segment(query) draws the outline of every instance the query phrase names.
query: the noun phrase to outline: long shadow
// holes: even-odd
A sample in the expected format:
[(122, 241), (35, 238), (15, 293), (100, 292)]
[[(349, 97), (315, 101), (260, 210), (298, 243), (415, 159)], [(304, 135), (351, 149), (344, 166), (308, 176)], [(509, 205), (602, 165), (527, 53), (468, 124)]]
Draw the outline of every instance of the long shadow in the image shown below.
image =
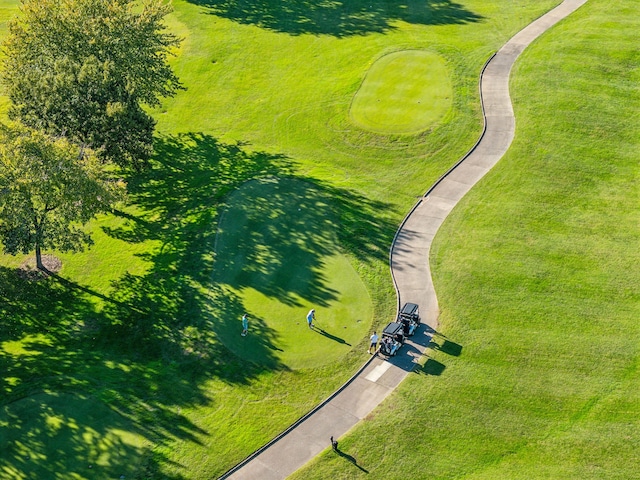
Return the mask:
[[(115, 432), (128, 432), (156, 442), (178, 438), (200, 443), (207, 434), (174, 410), (174, 405), (192, 405), (209, 401), (204, 391), (199, 390), (201, 379), (196, 376), (177, 374), (177, 368), (143, 358), (136, 361), (99, 339), (99, 325), (109, 320), (95, 302), (95, 296), (80, 289), (71, 288), (54, 277), (33, 281), (23, 280), (14, 269), (0, 268), (0, 308), (3, 320), (0, 324), (0, 396), (0, 451), (0, 472), (9, 472), (17, 478), (52, 478), (54, 472), (89, 477), (93, 476), (114, 478), (135, 473), (130, 467), (132, 458), (148, 456), (148, 447), (126, 443)], [(103, 441), (109, 446), (107, 456), (100, 460), (96, 445)]]
[[(162, 246), (144, 256), (151, 266), (145, 276), (126, 275), (115, 283), (105, 310), (109, 322), (103, 326), (103, 337), (116, 337), (133, 353), (172, 355), (183, 348), (186, 328), (203, 342), (204, 331), (222, 332), (233, 328), (245, 309), (231, 292), (250, 287), (285, 304), (306, 303), (325, 306), (338, 295), (323, 274), (323, 261), (341, 249), (363, 262), (387, 259), (387, 247), (395, 232), (395, 225), (379, 218), (388, 205), (324, 183), (297, 180), (293, 176), (295, 164), (286, 156), (253, 151), (240, 144), (223, 144), (211, 136), (200, 134), (184, 134), (159, 138), (156, 144), (157, 155), (150, 169), (129, 180), (130, 203), (136, 207), (135, 212), (115, 212), (125, 220), (122, 226), (104, 230), (107, 234), (127, 242), (158, 241)], [(254, 355), (272, 368), (279, 366), (274, 353), (273, 333), (265, 325), (262, 345)]]
[[(461, 356), (463, 347), (449, 339), (444, 335), (428, 326), (425, 327), (431, 339), (426, 347), (433, 350), (440, 351), (451, 356)], [(420, 374), (435, 376), (438, 376), (442, 374), (446, 368), (446, 366), (433, 358), (428, 358), (422, 367), (414, 371)]]
[(412, 372), (438, 376), (442, 374), (446, 367), (443, 364), (432, 358), (428, 358), (423, 366), (418, 363), (419, 359), (427, 354), (427, 349), (437, 350), (452, 356), (460, 356), (462, 353), (462, 346), (450, 340), (444, 335), (429, 326), (425, 324), (421, 324), (418, 328), (413, 336), (409, 337), (396, 356), (387, 358), (387, 361), (400, 368), (408, 372)]
[(255, 25), (265, 29), (296, 35), (309, 34), (342, 37), (375, 33), (383, 33), (394, 29), (393, 24), (398, 21), (424, 25), (465, 24), (482, 21), (483, 17), (467, 9), (461, 4), (451, 0), (336, 0), (332, 1), (316, 0), (188, 0), (189, 2), (207, 8), (210, 13), (243, 24)]
[(407, 338), (407, 339), (395, 356), (387, 358), (388, 362), (408, 372), (416, 371), (415, 370), (419, 360), (424, 354), (425, 349), (430, 346), (433, 334), (432, 329), (425, 324), (421, 324), (416, 330), (413, 336)]
[(371, 201), (324, 184), (285, 178), (262, 178), (247, 183), (236, 193), (223, 213), (219, 228), (222, 234), (216, 245), (216, 280), (238, 290), (250, 287), (285, 304), (299, 306), (302, 302), (326, 307), (339, 293), (330, 287), (330, 279), (324, 277), (324, 263), (331, 255), (347, 251), (364, 261), (387, 258), (383, 246), (389, 242), (393, 229), (391, 225), (376, 218), (374, 212), (388, 208), (384, 203)]
[[(250, 382), (267, 369), (281, 368), (270, 346), (273, 341), (266, 326), (261, 334), (264, 364), (248, 364), (230, 354), (215, 336), (216, 311), (239, 316), (244, 308), (235, 297), (210, 284), (213, 265), (216, 208), (223, 197), (240, 183), (256, 175), (288, 175), (291, 164), (285, 157), (257, 152), (246, 153), (239, 145), (223, 145), (208, 136), (189, 135), (158, 140), (158, 156), (151, 169), (130, 179), (131, 195), (137, 213), (121, 212), (125, 226), (105, 232), (128, 242), (157, 240), (162, 246), (144, 256), (150, 267), (144, 275), (125, 274), (105, 294), (55, 275), (36, 281), (22, 280), (15, 270), (0, 267), (0, 373), (0, 402), (11, 421), (0, 420), (0, 436), (3, 453), (0, 463), (0, 471), (15, 472), (19, 478), (37, 471), (39, 478), (50, 478), (53, 472), (73, 474), (73, 465), (83, 463), (94, 448), (85, 435), (55, 434), (46, 428), (49, 418), (100, 437), (108, 436), (111, 428), (141, 435), (151, 445), (179, 439), (200, 444), (208, 435), (180, 413), (180, 409), (215, 402), (203, 385), (211, 377), (233, 384)], [(77, 413), (67, 407), (75, 404), (74, 397), (105, 411), (110, 421), (102, 425), (87, 413)], [(136, 453), (145, 457), (146, 470), (167, 477), (162, 471), (167, 462), (158, 449), (152, 453), (146, 448)], [(120, 473), (96, 466), (84, 476), (119, 477)], [(12, 414), (31, 403), (35, 410), (24, 416)], [(136, 454), (132, 448), (124, 457)], [(69, 401), (55, 400), (58, 395)]]
[[(131, 210), (117, 212), (124, 224), (104, 232), (126, 242), (156, 241), (159, 247), (143, 255), (149, 266), (145, 274), (126, 274), (113, 283), (109, 292), (100, 292), (54, 274), (40, 281), (22, 280), (15, 270), (0, 267), (0, 402), (11, 421), (0, 421), (2, 450), (0, 470), (24, 475), (37, 470), (44, 479), (54, 472), (70, 472), (93, 448), (83, 435), (55, 435), (44, 427), (53, 419), (99, 436), (108, 436), (112, 428), (140, 435), (151, 445), (180, 439), (196, 443), (206, 441), (207, 434), (179, 412), (183, 409), (216, 402), (205, 387), (205, 381), (213, 377), (230, 384), (247, 384), (266, 371), (286, 368), (277, 360), (277, 335), (263, 322), (258, 324), (260, 336), (252, 347), (261, 361), (252, 363), (230, 353), (217, 334), (222, 329), (237, 328), (245, 307), (226, 285), (213, 283), (214, 268), (225, 268), (226, 258), (215, 258), (216, 234), (221, 205), (234, 190), (251, 178), (292, 177), (294, 164), (284, 156), (251, 151), (239, 144), (227, 145), (207, 135), (189, 134), (159, 138), (156, 145), (157, 155), (149, 169), (129, 179)], [(309, 224), (315, 233), (315, 239), (296, 237), (290, 225), (254, 240), (249, 249), (261, 249), (261, 242), (296, 241), (304, 253), (299, 268), (304, 269), (309, 284), (303, 290), (295, 286), (279, 287), (277, 274), (262, 285), (263, 291), (286, 302), (292, 291), (310, 303), (328, 301), (334, 294), (320, 273), (321, 259), (333, 247), (324, 233), (323, 215), (314, 214), (314, 207), (332, 208), (338, 228), (338, 245), (363, 262), (386, 258), (386, 248), (394, 234), (395, 226), (377, 220), (377, 213), (387, 205), (367, 201), (361, 196), (320, 183), (298, 182), (302, 187), (297, 196), (273, 198), (273, 208), (288, 209), (292, 201), (309, 205)], [(143, 455), (147, 475), (166, 478), (163, 467), (170, 461), (157, 449), (123, 447), (123, 457)], [(111, 419), (103, 423), (70, 407), (81, 404), (93, 405)], [(274, 250), (275, 265), (288, 261)], [(116, 470), (103, 470), (104, 476), (119, 478)], [(25, 416), (18, 414), (28, 405), (33, 412)], [(35, 452), (27, 460), (24, 450)], [(268, 205), (271, 198), (257, 199)]]
[(300, 306), (300, 299), (319, 305), (328, 305), (330, 301), (337, 298), (337, 292), (329, 286), (329, 280), (323, 276), (323, 259), (337, 251), (335, 219), (329, 212), (330, 200), (324, 192), (307, 182), (281, 178), (263, 178), (244, 184), (228, 203), (219, 226), (222, 235), (216, 245), (216, 281), (225, 283), (236, 289), (253, 288), (286, 304)]
[(462, 352), (462, 346), (454, 342), (445, 339), (442, 345), (438, 344), (433, 345), (433, 348), (452, 356), (460, 356)]
[(356, 467), (363, 472), (368, 474), (370, 472), (367, 470), (357, 463), (357, 460), (351, 455), (345, 452), (344, 452), (338, 448), (337, 447), (334, 451), (341, 457), (343, 458), (352, 464)]
[(314, 331), (325, 337), (342, 344), (347, 344), (345, 345), (351, 346), (351, 344), (347, 342), (343, 339), (327, 332), (323, 329), (316, 326), (314, 329)]

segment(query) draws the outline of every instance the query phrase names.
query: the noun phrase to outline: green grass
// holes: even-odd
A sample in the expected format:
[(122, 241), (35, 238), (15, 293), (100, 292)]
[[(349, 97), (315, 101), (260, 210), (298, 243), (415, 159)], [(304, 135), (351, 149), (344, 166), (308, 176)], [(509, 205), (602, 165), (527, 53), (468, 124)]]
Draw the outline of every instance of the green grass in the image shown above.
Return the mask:
[[(115, 217), (102, 217), (91, 225), (97, 245), (88, 252), (63, 257), (61, 276), (38, 282), (23, 281), (13, 268), (24, 259), (3, 256), (0, 271), (1, 404), (5, 412), (35, 398), (54, 415), (69, 416), (57, 398), (91, 398), (106, 423), (123, 426), (122, 438), (130, 438), (132, 463), (143, 462), (138, 476), (154, 478), (213, 478), (259, 447), (337, 388), (365, 359), (366, 330), (387, 323), (396, 306), (388, 270), (388, 249), (398, 224), (420, 194), (468, 149), (481, 130), (477, 89), (478, 74), (485, 60), (513, 34), (559, 1), (468, 1), (452, 3), (361, 1), (316, 4), (258, 1), (250, 12), (238, 2), (176, 1), (169, 27), (186, 38), (173, 65), (188, 88), (153, 112), (158, 121), (157, 153), (151, 171), (129, 178), (130, 200)], [(455, 287), (443, 288), (444, 320), (450, 340), (423, 369), (428, 375), (414, 377), (399, 394), (433, 426), (433, 432), (451, 432), (435, 451), (443, 454), (411, 467), (419, 479), (427, 464), (446, 474), (450, 468), (472, 469), (522, 443), (520, 435), (532, 425), (545, 425), (535, 395), (526, 404), (504, 403), (506, 392), (485, 408), (481, 402), (487, 384), (511, 393), (514, 384), (496, 382), (504, 372), (496, 367), (478, 376), (479, 361), (465, 369), (462, 364), (487, 333), (462, 337), (469, 319), (490, 317), (453, 311), (450, 305), (469, 305), (478, 283), (464, 281), (480, 273), (471, 271), (452, 278)], [(262, 211), (269, 212), (269, 196), (246, 197), (252, 178), (286, 178), (287, 195), (307, 194), (329, 205), (331, 210), (303, 218), (305, 226), (332, 224), (303, 256), (304, 271), (282, 268), (284, 278), (322, 279), (303, 290), (293, 282), (273, 285), (255, 273), (242, 289), (228, 255), (216, 255), (217, 225), (236, 228), (219, 236), (221, 248), (232, 249), (228, 234), (244, 232), (240, 219), (219, 218), (224, 210), (263, 202)], [(453, 94), (446, 114), (417, 135), (379, 134), (355, 126), (349, 115), (350, 104), (376, 60), (398, 50), (426, 50), (445, 61)], [(21, 454), (6, 449), (0, 456), (0, 472), (19, 472), (25, 477), (83, 471), (93, 439), (79, 436), (53, 436), (48, 449), (39, 447), (50, 438), (35, 419), (31, 426), (17, 423), (6, 438), (23, 438), (24, 448), (43, 453), (25, 462)], [(333, 320), (322, 339), (304, 330), (309, 359), (279, 351), (280, 339), (268, 337), (251, 362), (238, 347), (240, 314), (247, 310), (275, 332), (290, 332), (270, 314), (280, 310), (299, 319), (312, 305), (318, 306), (320, 323)], [(433, 439), (424, 437), (425, 424), (413, 424), (415, 410), (388, 407), (395, 425), (406, 425), (400, 465), (411, 465), (413, 458), (404, 454), (406, 443), (430, 445)], [(352, 293), (372, 314), (346, 334), (339, 333), (342, 319), (357, 315), (345, 308)], [(378, 462), (389, 440), (372, 435), (363, 448)], [(443, 400), (444, 418), (433, 417), (435, 394), (466, 399), (457, 406)], [(272, 241), (268, 258), (286, 258), (294, 244)], [(82, 428), (99, 430), (80, 408), (74, 420)], [(334, 360), (320, 366), (314, 350), (321, 345)], [(265, 217), (259, 228), (283, 229), (288, 224)], [(481, 422), (492, 409), (509, 414), (495, 423)], [(461, 442), (467, 424), (480, 425), (477, 436)], [(88, 478), (112, 475), (107, 466), (95, 466)], [(526, 377), (542, 393), (545, 388), (536, 370)], [(617, 341), (618, 362), (625, 364), (628, 345)], [(542, 300), (519, 295), (524, 307), (538, 307)], [(294, 209), (294, 199), (283, 195), (283, 212)], [(554, 97), (538, 91), (534, 105)], [(54, 462), (57, 452), (66, 452), (64, 466)], [(446, 352), (454, 352), (462, 344), (462, 355), (450, 359)], [(514, 298), (508, 290), (499, 298), (501, 304)], [(519, 359), (522, 349), (516, 347), (509, 358)], [(342, 292), (333, 303), (327, 292)], [(504, 359), (500, 348), (491, 361)], [(535, 339), (547, 330), (537, 325)], [(461, 239), (455, 231), (443, 238)], [(18, 3), (5, 1), (0, 6), (13, 7)]]
[(449, 75), (444, 59), (437, 55), (427, 51), (413, 50), (404, 50), (385, 55), (373, 64), (354, 98), (350, 108), (350, 116), (353, 122), (365, 129), (384, 134), (398, 134), (417, 133), (426, 129), (442, 118), (451, 106), (452, 89)]
[[(239, 336), (240, 312), (225, 312), (216, 324), (216, 332), (227, 347), (239, 357), (261, 364), (267, 364), (271, 359), (290, 368), (306, 368), (334, 362), (345, 354), (367, 334), (372, 320), (372, 305), (366, 289), (338, 243), (336, 215), (333, 211), (332, 199), (323, 195), (322, 191), (307, 183), (291, 179), (265, 178), (246, 183), (230, 196), (218, 227), (216, 246), (217, 265), (213, 282), (225, 288), (243, 304), (251, 319), (251, 326), (248, 337)], [(315, 329), (309, 329), (306, 320), (307, 311), (316, 308)]]
[(423, 368), (410, 377), (376, 412), (341, 441), (344, 457), (327, 452), (293, 478), (310, 478), (619, 479), (635, 478), (640, 434), (638, 385), (640, 299), (638, 295), (640, 170), (637, 158), (640, 144), (638, 53), (632, 19), (640, 13), (635, 3), (592, 1), (525, 51), (513, 74), (512, 90), (518, 130), (512, 149), (454, 211), (437, 236), (432, 253), (441, 309), (441, 336), (436, 336)]
[[(31, 478), (74, 479), (86, 478), (109, 479), (134, 476), (140, 469), (147, 440), (136, 432), (136, 425), (107, 407), (100, 401), (94, 398), (49, 392), (33, 395), (4, 407), (0, 413), (0, 427), (4, 433), (0, 440), (0, 451), (21, 461), (14, 464), (4, 465), (0, 473), (3, 478)], [(32, 442), (31, 437), (39, 438), (39, 443)], [(66, 446), (68, 450), (60, 450), (61, 445)], [(48, 462), (41, 462), (44, 457)], [(23, 476), (28, 471), (30, 476)]]

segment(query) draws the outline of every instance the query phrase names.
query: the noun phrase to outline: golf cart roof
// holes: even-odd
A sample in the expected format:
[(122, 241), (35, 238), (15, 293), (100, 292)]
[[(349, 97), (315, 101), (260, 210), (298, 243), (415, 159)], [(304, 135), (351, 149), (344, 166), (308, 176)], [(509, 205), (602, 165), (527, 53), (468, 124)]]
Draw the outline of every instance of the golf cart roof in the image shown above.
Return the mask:
[(392, 322), (387, 325), (383, 331), (383, 335), (387, 335), (392, 336), (399, 333), (402, 333), (404, 328), (402, 324), (396, 322)]
[(402, 308), (400, 312), (401, 315), (412, 315), (416, 313), (418, 309), (419, 308), (417, 304), (411, 303), (406, 303)]

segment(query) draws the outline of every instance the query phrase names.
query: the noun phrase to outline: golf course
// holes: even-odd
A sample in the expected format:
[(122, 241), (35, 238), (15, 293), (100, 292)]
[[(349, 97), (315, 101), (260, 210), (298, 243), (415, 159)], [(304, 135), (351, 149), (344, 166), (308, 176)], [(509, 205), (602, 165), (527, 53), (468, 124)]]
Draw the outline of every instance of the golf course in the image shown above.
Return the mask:
[[(128, 197), (112, 213), (99, 215), (86, 226), (95, 244), (81, 253), (43, 252), (58, 263), (54, 273), (44, 276), (33, 271), (33, 255), (0, 255), (0, 479), (215, 479), (287, 428), (347, 381), (368, 358), (369, 335), (395, 317), (397, 301), (389, 269), (389, 252), (396, 231), (417, 200), (474, 145), (484, 129), (478, 83), (484, 63), (514, 34), (561, 2), (557, 0), (364, 1), (174, 0), (166, 28), (182, 40), (170, 64), (185, 88), (149, 112), (157, 122), (153, 157), (147, 169), (118, 172), (127, 184)], [(640, 2), (590, 0), (528, 47), (516, 63), (510, 83), (517, 132), (510, 150), (455, 208), (436, 235), (429, 258), (440, 309), (439, 327), (419, 364), (381, 406), (340, 439), (340, 454), (328, 449), (291, 477), (295, 479), (532, 479), (637, 479), (637, 453), (640, 448), (640, 115), (640, 53), (636, 47)], [(7, 35), (7, 21), (19, 13), (19, 0), (0, 0), (0, 39)], [(7, 123), (8, 98), (0, 96), (0, 114)], [(315, 329), (307, 327), (306, 314), (316, 309)], [(243, 313), (249, 317), (248, 335), (241, 336)]]

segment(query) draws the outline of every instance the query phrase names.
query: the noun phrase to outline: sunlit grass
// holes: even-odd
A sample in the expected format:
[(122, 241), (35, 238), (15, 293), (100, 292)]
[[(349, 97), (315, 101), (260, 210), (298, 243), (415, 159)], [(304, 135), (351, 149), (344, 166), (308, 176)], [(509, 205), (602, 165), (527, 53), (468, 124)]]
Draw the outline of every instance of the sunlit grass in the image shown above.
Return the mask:
[[(635, 29), (629, 20), (640, 15), (638, 4), (591, 1), (526, 51), (517, 64), (512, 79), (518, 133), (509, 154), (462, 201), (439, 232), (431, 256), (442, 315), (441, 326), (422, 369), (410, 377), (377, 413), (341, 440), (341, 446), (368, 474), (330, 451), (293, 478), (446, 478), (489, 479), (569, 478), (573, 479), (634, 478), (640, 433), (638, 390), (638, 355), (640, 299), (637, 293), (640, 233), (638, 218), (640, 129), (638, 90), (632, 86), (639, 76)], [(459, 345), (458, 353), (445, 346), (447, 342)]]
[[(1, 341), (13, 351), (0, 354), (2, 402), (34, 400), (61, 415), (66, 408), (39, 396), (45, 391), (73, 398), (88, 398), (117, 414), (104, 416), (104, 423), (144, 438), (145, 444), (130, 451), (133, 466), (144, 457), (138, 475), (154, 478), (213, 478), (259, 447), (337, 388), (364, 360), (365, 324), (371, 319), (374, 326), (388, 321), (396, 304), (388, 272), (388, 248), (396, 228), (417, 197), (474, 142), (481, 129), (476, 81), (483, 62), (512, 34), (558, 2), (554, 0), (505, 2), (464, 1), (453, 4), (412, 2), (404, 10), (395, 2), (378, 1), (345, 3), (359, 15), (342, 20), (338, 10), (305, 25), (322, 31), (298, 31), (305, 22), (295, 22), (320, 11), (305, 11), (304, 3), (290, 3), (297, 18), (279, 8), (282, 2), (261, 2), (277, 24), (259, 25), (232, 12), (220, 12), (180, 0), (168, 24), (185, 40), (173, 65), (187, 88), (153, 113), (158, 120), (157, 154), (151, 171), (129, 178), (130, 204), (114, 217), (101, 217), (92, 224), (95, 245), (84, 253), (60, 255), (63, 263), (59, 276), (36, 282), (23, 282), (14, 269), (24, 258), (2, 257), (0, 288)], [(239, 295), (214, 280), (224, 258), (214, 257), (218, 217), (231, 195), (245, 180), (265, 176), (296, 177), (313, 184), (333, 207), (341, 258), (326, 256), (326, 286), (345, 292), (344, 281), (355, 285), (353, 305), (372, 305), (372, 313), (346, 337), (326, 328), (326, 332), (353, 345), (330, 343), (336, 360), (320, 367), (292, 370), (276, 356), (271, 340), (261, 345), (254, 358), (267, 358), (265, 363), (247, 361), (224, 346), (216, 332), (225, 325), (239, 341), (239, 317), (249, 307), (255, 318), (268, 318), (269, 303), (255, 294)], [(445, 61), (453, 94), (448, 112), (433, 128), (414, 135), (382, 135), (361, 129), (349, 119), (349, 105), (376, 59), (399, 49), (420, 50), (426, 46)], [(51, 449), (25, 463), (19, 454), (8, 453), (0, 458), (2, 470), (47, 477), (76, 471), (81, 479), (114, 473), (98, 462), (87, 475), (85, 446), (73, 435), (56, 438), (59, 451), (70, 452), (61, 464), (52, 460)], [(354, 312), (329, 302), (319, 308), (319, 323), (331, 319), (333, 328)], [(307, 292), (297, 293), (293, 287), (277, 292), (269, 301), (296, 298), (303, 314), (315, 301)], [(78, 409), (75, 419), (81, 429), (95, 428), (87, 410)], [(50, 437), (46, 433), (26, 437), (36, 448)], [(16, 439), (26, 430), (17, 422), (7, 438)], [(316, 339), (305, 330), (308, 349), (315, 350)], [(367, 291), (357, 287), (356, 272)], [(405, 420), (398, 409), (397, 422)], [(33, 342), (35, 333), (45, 337)]]
[(446, 114), (451, 105), (452, 97), (451, 81), (444, 59), (430, 52), (418, 50), (405, 50), (385, 55), (373, 64), (354, 98), (350, 108), (350, 117), (358, 125), (365, 129), (384, 134), (396, 134), (417, 133), (432, 126)]
[[(214, 275), (215, 283), (230, 288), (241, 301), (250, 317), (250, 329), (247, 337), (240, 337), (240, 316), (232, 321), (220, 321), (217, 331), (226, 346), (241, 358), (262, 364), (268, 361), (255, 346), (269, 338), (274, 358), (289, 368), (311, 367), (332, 363), (348, 352), (366, 336), (372, 321), (372, 306), (366, 289), (338, 242), (335, 206), (314, 187), (301, 181), (269, 178), (247, 183), (231, 196), (223, 214), (216, 243), (216, 254), (219, 259), (219, 266)], [(315, 328), (309, 329), (305, 318), (311, 307), (316, 310)]]

